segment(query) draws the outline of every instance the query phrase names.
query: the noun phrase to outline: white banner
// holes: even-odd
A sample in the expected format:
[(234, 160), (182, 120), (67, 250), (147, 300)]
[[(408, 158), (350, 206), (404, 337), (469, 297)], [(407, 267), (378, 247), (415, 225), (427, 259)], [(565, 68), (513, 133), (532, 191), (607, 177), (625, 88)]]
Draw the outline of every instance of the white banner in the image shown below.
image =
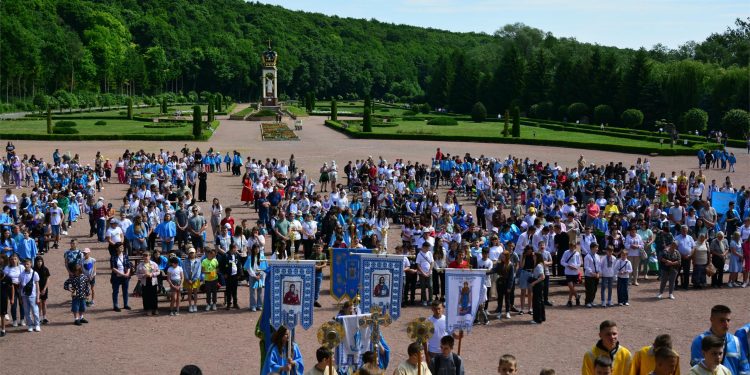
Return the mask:
[(341, 343), (336, 349), (335, 358), (336, 366), (340, 374), (347, 374), (352, 372), (361, 367), (361, 356), (367, 351), (371, 350), (371, 326), (367, 325), (363, 327), (359, 327), (359, 318), (368, 318), (371, 314), (362, 314), (358, 315), (350, 315), (338, 316), (336, 319), (344, 326), (344, 337)]
[(445, 279), (446, 287), (445, 291), (446, 303), (446, 328), (448, 333), (461, 329), (466, 333), (470, 333), (480, 302), (480, 296), (484, 279), (486, 275), (486, 270), (482, 269), (476, 270), (454, 269), (449, 268), (445, 270)]

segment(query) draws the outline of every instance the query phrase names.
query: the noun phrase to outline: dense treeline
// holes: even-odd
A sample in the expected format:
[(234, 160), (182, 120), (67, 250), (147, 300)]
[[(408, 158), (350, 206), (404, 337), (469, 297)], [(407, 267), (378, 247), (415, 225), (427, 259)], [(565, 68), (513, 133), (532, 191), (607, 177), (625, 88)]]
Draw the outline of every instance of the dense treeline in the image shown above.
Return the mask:
[(254, 100), (259, 96), (260, 56), (270, 38), (279, 54), (279, 90), (287, 97), (298, 98), (312, 92), (317, 98), (371, 96), (375, 98), (423, 103), (467, 114), (477, 101), (482, 101), (491, 115), (517, 105), (525, 113), (539, 117), (561, 118), (618, 123), (624, 109), (635, 108), (642, 110), (647, 125), (661, 118), (683, 125), (683, 114), (693, 107), (704, 109), (712, 126), (731, 108), (747, 109), (750, 44), (750, 19), (737, 21), (735, 27), (713, 35), (701, 43), (689, 43), (673, 51), (658, 45), (649, 50), (636, 51), (581, 43), (522, 25), (507, 25), (492, 35), (477, 33), (459, 33), (286, 10), (277, 6), (233, 0), (7, 0), (0, 2), (0, 96), (5, 101), (33, 98), (36, 93), (72, 92), (151, 95), (167, 92), (222, 92), (240, 100)]

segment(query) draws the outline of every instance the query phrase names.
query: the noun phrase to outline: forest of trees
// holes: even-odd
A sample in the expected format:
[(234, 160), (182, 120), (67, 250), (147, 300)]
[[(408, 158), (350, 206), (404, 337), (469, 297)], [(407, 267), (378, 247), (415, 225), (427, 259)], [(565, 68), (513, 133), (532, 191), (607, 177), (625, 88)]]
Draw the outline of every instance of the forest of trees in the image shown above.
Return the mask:
[(35, 95), (65, 91), (77, 94), (159, 95), (163, 93), (220, 92), (242, 101), (255, 100), (259, 97), (260, 56), (270, 38), (279, 56), (279, 88), (285, 98), (298, 98), (312, 92), (317, 98), (357, 98), (366, 95), (385, 100), (424, 103), (466, 114), (480, 100), (491, 115), (516, 106), (533, 117), (619, 123), (622, 111), (632, 108), (643, 111), (645, 125), (663, 118), (685, 128), (697, 122), (685, 120), (688, 111), (695, 108), (705, 111), (710, 126), (718, 127), (723, 115), (731, 109), (749, 109), (750, 18), (737, 20), (734, 26), (713, 34), (700, 43), (690, 42), (674, 50), (659, 45), (637, 51), (582, 43), (520, 24), (506, 25), (493, 34), (462, 33), (287, 10), (281, 7), (237, 0), (8, 0), (0, 2), (0, 102), (29, 103)]

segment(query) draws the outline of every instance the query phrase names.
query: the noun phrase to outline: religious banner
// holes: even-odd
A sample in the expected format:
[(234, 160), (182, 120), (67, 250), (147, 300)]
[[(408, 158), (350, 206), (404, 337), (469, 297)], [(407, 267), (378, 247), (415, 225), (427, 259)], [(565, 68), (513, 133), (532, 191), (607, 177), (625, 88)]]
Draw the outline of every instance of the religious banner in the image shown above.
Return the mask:
[(359, 257), (355, 256), (356, 253), (363, 253), (368, 254), (372, 253), (372, 249), (331, 248), (330, 252), (331, 276), (330, 280), (331, 284), (331, 295), (337, 302), (344, 298), (353, 299), (359, 290), (360, 283), (359, 280)]
[(371, 307), (378, 306), (384, 314), (388, 313), (394, 320), (398, 319), (400, 315), (404, 270), (403, 255), (395, 255), (358, 254), (360, 261), (360, 271), (361, 297), (362, 299), (360, 307), (363, 312), (371, 312)]
[(266, 272), (266, 293), (270, 294), (270, 305), (265, 305), (263, 310), (270, 309), (270, 325), (276, 330), (281, 324), (291, 329), (300, 324), (306, 331), (313, 325), (313, 312), (315, 277), (315, 261), (289, 260), (268, 260), (268, 268)]
[[(372, 336), (373, 324), (361, 324), (362, 320), (371, 318), (371, 314), (358, 314), (356, 315), (340, 315), (336, 319), (343, 327), (344, 333), (341, 342), (337, 347), (335, 353), (335, 362), (337, 370), (340, 375), (350, 374), (362, 366), (362, 356), (365, 352), (375, 350), (372, 341)], [(380, 336), (378, 353), (378, 364), (381, 369), (387, 369), (390, 357), (390, 350), (384, 338)]]
[(445, 308), (446, 322), (446, 328), (449, 333), (455, 330), (463, 330), (467, 333), (471, 331), (476, 313), (479, 306), (480, 294), (482, 288), (482, 284), (486, 275), (486, 270), (482, 269), (477, 270), (455, 269), (449, 268), (445, 270), (445, 292), (446, 304)]

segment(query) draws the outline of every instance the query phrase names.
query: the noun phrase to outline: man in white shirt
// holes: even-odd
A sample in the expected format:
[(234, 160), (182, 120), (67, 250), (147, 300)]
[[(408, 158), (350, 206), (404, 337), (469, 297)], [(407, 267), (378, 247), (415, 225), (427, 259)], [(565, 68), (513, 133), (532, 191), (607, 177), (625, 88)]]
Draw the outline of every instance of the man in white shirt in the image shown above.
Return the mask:
[(118, 225), (118, 221), (114, 218), (109, 221), (109, 226), (105, 233), (105, 238), (108, 243), (108, 248), (111, 257), (114, 257), (116, 253), (116, 247), (123, 243), (124, 237), (124, 233)]
[(692, 260), (691, 255), (693, 248), (695, 245), (695, 241), (688, 233), (688, 228), (685, 224), (680, 227), (680, 233), (675, 237), (675, 241), (677, 244), (677, 249), (681, 257), (681, 276), (677, 281), (684, 290), (688, 289), (690, 273), (691, 261)]
[(305, 259), (311, 259), (312, 255), (312, 249), (316, 238), (317, 226), (317, 222), (313, 218), (311, 214), (307, 213), (305, 216), (305, 220), (302, 224), (302, 243), (304, 251), (304, 255)]
[(431, 358), (440, 355), (441, 352), (440, 347), (440, 341), (444, 336), (448, 335), (446, 327), (446, 318), (443, 314), (444, 306), (440, 301), (432, 301), (432, 309), (433, 315), (427, 318), (433, 325), (433, 333), (427, 343), (428, 356)]
[[(434, 262), (433, 253), (430, 251), (431, 247), (426, 241), (421, 247), (421, 251), (416, 255), (416, 260), (418, 267), (418, 273), (420, 285), (422, 305), (424, 306), (428, 306), (428, 301), (432, 301), (433, 297), (432, 282), (431, 275), (432, 277), (432, 267)], [(429, 299), (426, 298), (425, 289), (429, 291), (428, 293)]]
[(593, 242), (590, 248), (590, 252), (584, 258), (585, 295), (585, 299), (584, 303), (587, 308), (592, 308), (594, 300), (595, 299), (601, 271), (600, 263), (601, 261), (599, 255), (597, 254), (598, 248), (598, 243)]
[(515, 252), (520, 258), (526, 246), (531, 245), (536, 229), (534, 226), (530, 226), (527, 231), (521, 234), (518, 239), (516, 243)]
[(564, 272), (569, 290), (568, 297), (569, 299), (567, 304), (568, 308), (573, 306), (572, 301), (574, 297), (576, 301), (576, 306), (580, 306), (580, 297), (577, 293), (575, 286), (578, 281), (579, 270), (582, 265), (582, 260), (576, 243), (570, 243), (570, 249), (565, 251), (560, 260), (560, 264), (564, 267)]

